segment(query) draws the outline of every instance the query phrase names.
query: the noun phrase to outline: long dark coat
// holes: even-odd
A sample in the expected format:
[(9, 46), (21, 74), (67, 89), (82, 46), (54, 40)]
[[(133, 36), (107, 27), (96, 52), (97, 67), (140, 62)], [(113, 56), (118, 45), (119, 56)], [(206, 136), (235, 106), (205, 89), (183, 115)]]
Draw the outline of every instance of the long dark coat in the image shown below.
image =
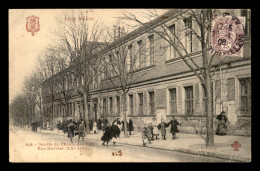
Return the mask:
[(116, 125), (109, 126), (111, 125), (105, 127), (103, 137), (102, 135), (101, 140), (105, 142), (109, 142), (109, 141), (113, 139), (111, 138), (118, 138), (120, 136), (120, 132), (121, 132), (118, 126)]
[(68, 130), (68, 137), (74, 137), (74, 129), (75, 125), (73, 126), (71, 126), (67, 128)]
[(79, 131), (78, 136), (80, 137), (84, 137), (85, 135), (85, 128), (84, 124), (80, 124), (78, 130)]
[(134, 131), (133, 121), (130, 119), (129, 122), (129, 130), (127, 131)]
[(171, 133), (178, 133), (179, 131), (177, 127), (177, 125), (179, 125), (178, 121), (176, 119), (172, 119), (168, 124), (172, 125), (171, 126)]

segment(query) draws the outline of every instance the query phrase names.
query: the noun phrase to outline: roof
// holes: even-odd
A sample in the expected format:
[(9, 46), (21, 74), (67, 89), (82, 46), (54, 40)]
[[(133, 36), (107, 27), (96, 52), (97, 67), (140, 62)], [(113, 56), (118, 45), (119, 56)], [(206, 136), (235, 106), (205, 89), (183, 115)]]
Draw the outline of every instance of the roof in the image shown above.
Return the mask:
[(142, 32), (146, 30), (150, 27), (154, 26), (160, 22), (169, 20), (170, 19), (176, 14), (182, 11), (182, 9), (173, 9), (166, 12), (160, 16), (153, 20), (146, 23), (144, 24), (147, 26), (140, 26), (140, 27), (121, 37), (120, 37), (113, 42), (102, 50), (103, 53), (109, 50), (116, 45), (126, 41), (131, 38), (137, 35), (142, 33)]

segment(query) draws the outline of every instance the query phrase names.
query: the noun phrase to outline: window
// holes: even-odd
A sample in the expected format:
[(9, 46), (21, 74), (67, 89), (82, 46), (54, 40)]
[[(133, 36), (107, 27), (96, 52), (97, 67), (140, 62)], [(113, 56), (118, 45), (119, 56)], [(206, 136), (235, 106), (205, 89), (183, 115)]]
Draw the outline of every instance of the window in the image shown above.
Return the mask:
[(184, 19), (185, 27), (185, 46), (190, 53), (193, 51), (192, 46), (192, 29), (191, 31), (192, 25), (192, 18), (190, 17), (186, 19)]
[[(174, 24), (169, 27), (169, 31), (171, 32), (173, 39), (173, 44), (177, 43), (176, 42), (175, 33), (175, 24)], [(170, 59), (176, 57), (176, 51), (172, 45), (170, 45)]]
[(149, 45), (150, 55), (150, 65), (153, 65), (154, 63), (154, 35), (152, 35), (148, 37), (149, 41)]
[(116, 97), (117, 103), (117, 114), (119, 117), (120, 113), (120, 97), (118, 96)]
[(113, 98), (111, 97), (109, 98), (110, 106), (110, 114), (108, 114), (112, 116), (113, 114)]
[(187, 115), (189, 115), (193, 114), (193, 86), (188, 86), (186, 87), (185, 88), (185, 111)]
[(155, 115), (155, 99), (154, 92), (149, 92), (149, 106), (151, 115)]
[(139, 67), (144, 67), (145, 66), (145, 62), (143, 58), (143, 44), (142, 40), (141, 40), (137, 42), (138, 46), (139, 50), (138, 48), (139, 54)]
[(170, 99), (170, 114), (176, 114), (177, 112), (177, 102), (176, 98), (177, 100), (176, 92), (176, 88), (172, 88), (174, 89), (169, 89)]
[(129, 108), (129, 114), (132, 115), (133, 115), (133, 95), (131, 95), (133, 94), (129, 95), (129, 103), (130, 107), (129, 105), (130, 110)]
[(251, 112), (251, 78), (246, 78), (238, 80), (240, 81), (240, 110), (242, 113), (243, 114), (250, 114)]
[(138, 95), (139, 99), (139, 115), (143, 115), (143, 93), (139, 93)]

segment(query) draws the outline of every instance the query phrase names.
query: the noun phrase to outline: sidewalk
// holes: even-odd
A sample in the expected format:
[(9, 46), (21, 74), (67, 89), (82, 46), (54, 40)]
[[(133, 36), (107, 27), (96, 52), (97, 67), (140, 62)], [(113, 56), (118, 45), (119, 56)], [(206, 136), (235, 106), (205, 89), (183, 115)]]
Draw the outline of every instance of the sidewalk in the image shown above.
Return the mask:
[[(146, 141), (146, 147), (151, 148), (170, 150), (198, 155), (227, 159), (239, 161), (244, 162), (251, 162), (251, 137), (239, 136), (214, 136), (215, 147), (207, 148), (205, 145), (205, 141), (203, 137), (199, 135), (194, 134), (190, 134), (178, 133), (176, 138), (173, 141), (170, 133), (167, 133), (166, 140), (158, 139), (160, 140), (155, 140), (150, 144)], [(125, 138), (123, 132), (121, 132), (120, 137), (117, 141), (117, 143), (122, 144), (134, 145), (139, 146), (143, 146), (141, 135), (141, 132), (133, 132), (131, 136)], [(97, 134), (90, 133), (92, 134), (87, 135), (87, 139), (100, 140), (102, 134), (102, 130)], [(235, 151), (231, 144), (234, 144), (234, 141), (238, 141), (239, 144), (241, 144), (241, 147), (237, 147), (239, 151)]]
[[(205, 142), (204, 137), (196, 134), (190, 134), (178, 133), (174, 140), (172, 140), (171, 134), (167, 132), (166, 140), (162, 140), (159, 135), (159, 140), (154, 140), (150, 145), (146, 139), (146, 148), (154, 148), (159, 149), (170, 150), (187, 153), (204, 156), (220, 158), (229, 160), (233, 160), (243, 162), (251, 162), (251, 137), (239, 136), (219, 136), (215, 135), (214, 138), (215, 146), (210, 148), (205, 146)], [(139, 146), (143, 146), (141, 135), (141, 132), (132, 132), (132, 135), (128, 137), (124, 137), (124, 133), (122, 131), (119, 138), (116, 141), (116, 143), (121, 144), (125, 144)], [(101, 137), (103, 134), (103, 132), (98, 130), (98, 134), (94, 134), (91, 130), (91, 133), (86, 136), (86, 139), (96, 140), (101, 141)], [(234, 144), (234, 141), (238, 141), (238, 143), (242, 145), (238, 149), (238, 151), (234, 151), (232, 144)], [(65, 134), (61, 131), (58, 133), (56, 129), (52, 131), (48, 130), (41, 130), (41, 132), (47, 132), (57, 134)], [(111, 141), (109, 145), (113, 144)]]

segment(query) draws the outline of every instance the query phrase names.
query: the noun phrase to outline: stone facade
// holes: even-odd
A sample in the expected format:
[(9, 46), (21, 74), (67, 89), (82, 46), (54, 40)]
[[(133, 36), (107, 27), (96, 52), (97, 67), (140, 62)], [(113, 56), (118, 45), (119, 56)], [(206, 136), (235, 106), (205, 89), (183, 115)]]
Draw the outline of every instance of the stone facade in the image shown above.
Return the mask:
[[(164, 48), (166, 42), (154, 33), (155, 41), (155, 49), (154, 64), (149, 64), (140, 71), (136, 71), (135, 75), (137, 78), (140, 74), (145, 73), (143, 77), (134, 83), (127, 95), (127, 118), (132, 119), (136, 131), (140, 131), (143, 126), (151, 122), (153, 117), (157, 118), (157, 123), (162, 118), (168, 122), (173, 114), (181, 124), (179, 127), (180, 132), (200, 134), (205, 134), (206, 128), (206, 117), (204, 101), (204, 94), (203, 89), (199, 80), (183, 61), (183, 60), (177, 57), (169, 58), (169, 48)], [(227, 59), (213, 77), (213, 106), (214, 117), (222, 111), (226, 111), (229, 122), (228, 129), (228, 134), (235, 135), (240, 135), (251, 136), (251, 109), (245, 113), (241, 112), (242, 85), (241, 80), (250, 80), (250, 88), (251, 86), (251, 40), (250, 35), (247, 35), (244, 47), (244, 55), (242, 58), (232, 57), (227, 57)], [(109, 81), (104, 79), (100, 75), (98, 86), (93, 86), (90, 92), (89, 107), (89, 115), (90, 119), (98, 119), (102, 116), (106, 116), (110, 123), (118, 117), (123, 119), (122, 105), (122, 99), (119, 94), (115, 91)], [(68, 102), (73, 104), (70, 115), (65, 118), (84, 118), (83, 113), (83, 97), (76, 95)], [(200, 66), (202, 66), (202, 58), (199, 51), (195, 51), (191, 55), (194, 61)], [(147, 39), (152, 33), (145, 33), (133, 38), (129, 37), (129, 42), (134, 43), (140, 39)], [(55, 121), (62, 119), (61, 116), (64, 116), (59, 106), (55, 116)], [(213, 70), (219, 62), (216, 56), (213, 60)], [(192, 110), (191, 114), (187, 112), (187, 105), (191, 105)], [(214, 130), (217, 126), (217, 122), (214, 118)], [(187, 99), (187, 93), (192, 95), (191, 99)], [(233, 11), (236, 15), (240, 12)], [(55, 103), (57, 107), (60, 103)], [(176, 92), (173, 96), (172, 91)], [(156, 112), (152, 113), (153, 109)]]

